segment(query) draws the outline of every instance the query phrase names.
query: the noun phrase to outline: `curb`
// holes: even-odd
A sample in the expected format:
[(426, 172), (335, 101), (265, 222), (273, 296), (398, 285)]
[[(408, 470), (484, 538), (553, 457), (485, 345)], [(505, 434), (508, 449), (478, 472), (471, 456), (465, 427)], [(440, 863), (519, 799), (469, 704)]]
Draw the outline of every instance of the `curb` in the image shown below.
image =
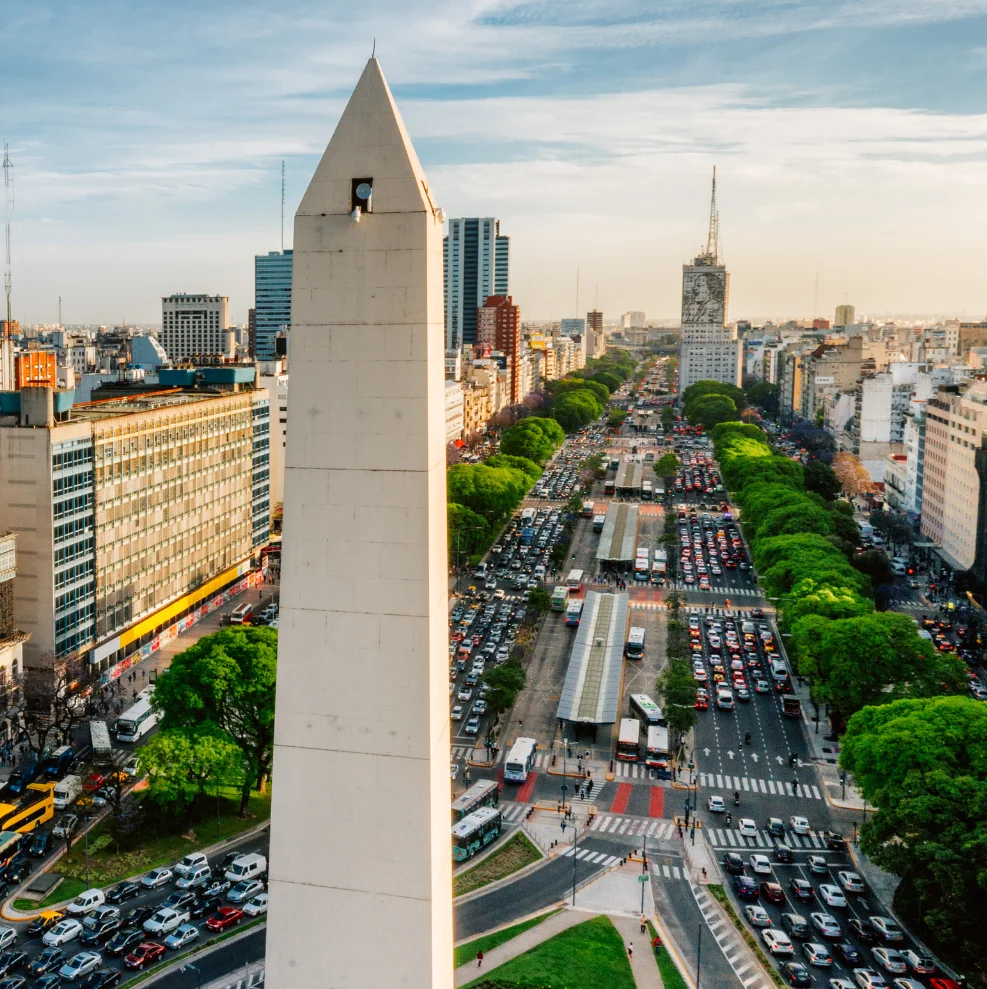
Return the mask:
[(686, 965), (680, 949), (660, 920), (659, 915), (655, 913), (652, 921), (661, 938), (662, 946), (667, 950), (680, 974), (690, 989), (696, 989), (696, 984)]
[(554, 861), (554, 857), (550, 857), (534, 842), (530, 842), (541, 854), (543, 858), (531, 863), (503, 878), (487, 884), (473, 891), (452, 898), (453, 905), (468, 902), (485, 894), (501, 888), (521, 878)]
[(519, 918), (512, 920), (457, 941), (453, 943), (454, 948), (467, 944), (479, 938), (488, 936), (524, 923), (528, 921), (547, 914), (546, 918), (560, 912), (560, 908), (556, 905), (540, 909)]

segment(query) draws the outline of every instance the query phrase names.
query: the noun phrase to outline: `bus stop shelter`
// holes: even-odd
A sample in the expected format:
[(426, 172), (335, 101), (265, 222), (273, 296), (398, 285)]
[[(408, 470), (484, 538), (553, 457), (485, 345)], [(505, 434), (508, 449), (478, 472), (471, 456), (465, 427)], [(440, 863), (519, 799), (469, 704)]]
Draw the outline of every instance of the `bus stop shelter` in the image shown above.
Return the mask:
[(635, 562), (638, 519), (638, 508), (637, 504), (611, 503), (608, 508), (597, 551), (597, 560), (602, 569), (628, 570)]

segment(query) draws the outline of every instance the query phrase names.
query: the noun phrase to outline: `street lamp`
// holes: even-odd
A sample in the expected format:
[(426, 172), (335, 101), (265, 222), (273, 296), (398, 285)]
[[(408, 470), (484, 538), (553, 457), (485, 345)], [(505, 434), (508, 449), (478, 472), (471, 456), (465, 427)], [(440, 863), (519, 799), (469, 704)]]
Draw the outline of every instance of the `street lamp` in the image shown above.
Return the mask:
[(201, 971), (198, 966), (190, 962), (183, 965), (179, 971), (184, 973), (187, 969), (195, 973), (197, 982), (197, 989), (201, 989), (202, 979)]

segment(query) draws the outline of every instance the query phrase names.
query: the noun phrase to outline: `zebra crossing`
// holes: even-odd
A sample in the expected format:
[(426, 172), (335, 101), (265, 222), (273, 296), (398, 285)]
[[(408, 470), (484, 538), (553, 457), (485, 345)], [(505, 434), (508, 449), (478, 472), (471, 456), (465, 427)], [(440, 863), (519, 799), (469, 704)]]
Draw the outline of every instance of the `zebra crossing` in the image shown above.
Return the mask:
[(589, 864), (610, 867), (620, 861), (620, 856), (613, 855), (606, 852), (596, 852), (590, 849), (582, 848), (577, 850), (571, 845), (561, 852), (559, 857), (574, 857), (578, 861), (583, 861)]
[[(733, 597), (759, 597), (763, 594), (760, 588), (747, 586), (712, 584), (711, 589), (700, 593), (722, 594)], [(701, 592), (698, 583), (688, 584), (681, 581), (672, 581), (668, 586), (672, 589), (687, 593)]]
[(766, 984), (763, 973), (758, 971), (758, 966), (750, 951), (746, 950), (735, 929), (705, 889), (690, 882), (690, 888), (699, 909), (709, 930), (735, 975), (745, 989), (761, 989)]
[(620, 836), (650, 838), (658, 840), (663, 840), (671, 838), (676, 829), (674, 821), (651, 818), (633, 818), (616, 815), (606, 815), (598, 812), (589, 825), (589, 829), (601, 833), (614, 834)]
[(680, 880), (689, 878), (687, 871), (676, 865), (671, 865), (664, 863), (652, 862), (650, 868), (651, 873), (656, 877), (661, 877), (667, 880)]
[(717, 849), (756, 848), (774, 849), (780, 840), (794, 850), (827, 850), (826, 838), (818, 832), (812, 831), (805, 835), (799, 835), (786, 831), (784, 836), (777, 839), (765, 830), (759, 831), (756, 836), (745, 836), (735, 829), (727, 828), (705, 827), (705, 833), (711, 845)]
[(795, 797), (820, 800), (824, 798), (818, 787), (812, 784), (799, 784), (796, 793), (791, 781), (779, 781), (741, 777), (725, 774), (699, 773), (699, 782), (701, 787)]
[(658, 779), (658, 777), (651, 775), (652, 771), (650, 767), (636, 763), (616, 762), (614, 766), (614, 777), (637, 779)]
[(503, 820), (512, 823), (519, 823), (530, 810), (532, 805), (522, 803), (506, 802), (502, 802), (497, 806), (501, 812)]

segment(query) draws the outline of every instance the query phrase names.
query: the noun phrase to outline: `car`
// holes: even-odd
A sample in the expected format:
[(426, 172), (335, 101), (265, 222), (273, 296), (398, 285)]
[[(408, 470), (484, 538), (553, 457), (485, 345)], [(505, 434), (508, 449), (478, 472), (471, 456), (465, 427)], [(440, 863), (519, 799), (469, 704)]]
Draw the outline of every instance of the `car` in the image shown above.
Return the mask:
[(156, 942), (142, 942), (129, 954), (124, 959), (125, 966), (133, 969), (142, 970), (145, 966), (158, 960), (164, 955), (165, 951), (164, 945)]
[(758, 928), (765, 928), (770, 927), (772, 922), (770, 916), (764, 908), (755, 904), (750, 904), (744, 908), (744, 913), (751, 925)]
[(753, 879), (738, 874), (734, 879), (734, 889), (739, 899), (752, 900), (756, 900), (759, 894), (757, 885)]
[(28, 965), (27, 972), (32, 977), (37, 977), (58, 969), (66, 961), (66, 954), (61, 948), (49, 947), (42, 950)]
[(167, 884), (173, 880), (174, 875), (171, 869), (167, 867), (160, 867), (152, 870), (142, 877), (140, 881), (142, 886), (149, 889), (154, 889)]
[(127, 881), (118, 884), (106, 892), (106, 902), (112, 904), (117, 904), (138, 896), (141, 892), (141, 887), (139, 883)]
[(462, 705), (458, 704), (452, 707), (451, 714), (451, 719), (455, 721), (461, 721), (464, 713)]
[(958, 983), (952, 979), (943, 977), (935, 977), (929, 980), (931, 989), (961, 989)]
[(828, 874), (828, 866), (826, 861), (822, 856), (814, 855), (810, 855), (807, 862), (810, 872), (817, 874)]
[(870, 916), (868, 919), (882, 941), (886, 943), (897, 943), (904, 940), (904, 936), (903, 932), (896, 922), (889, 918), (878, 915), (876, 916)]
[(812, 979), (807, 968), (799, 962), (788, 962), (781, 966), (781, 972), (782, 978), (792, 986), (805, 987), (812, 985)]
[(162, 901), (159, 905), (159, 909), (169, 908), (179, 910), (187, 908), (196, 898), (196, 893), (186, 890), (181, 890), (171, 894)]
[(790, 863), (794, 862), (794, 855), (792, 850), (786, 843), (779, 843), (774, 850), (775, 857), (778, 862), (786, 863)]
[(911, 978), (904, 977), (894, 979), (892, 983), (895, 989), (924, 989), (924, 986), (916, 980)]
[(34, 869), (34, 865), (31, 861), (26, 852), (22, 851), (16, 854), (10, 862), (7, 867), (4, 875), (4, 879), (7, 884), (14, 885), (20, 884)]
[(808, 821), (804, 816), (793, 815), (790, 819), (790, 825), (793, 832), (799, 835), (807, 835), (811, 829)]
[(824, 912), (814, 912), (810, 914), (810, 921), (817, 931), (825, 937), (831, 938), (842, 939), (842, 931), (838, 922), (830, 915)]
[(60, 977), (57, 973), (50, 973), (40, 977), (37, 981), (33, 983), (33, 989), (58, 989), (62, 986), (62, 981)]
[(84, 930), (80, 939), (84, 944), (91, 945), (99, 944), (104, 939), (109, 937), (122, 927), (122, 921), (118, 918), (107, 917), (98, 920), (92, 925), (84, 924)]
[(724, 867), (727, 872), (733, 874), (743, 874), (745, 869), (743, 858), (738, 852), (728, 852), (725, 856), (723, 862)]
[(457, 779), (459, 771), (458, 763), (454, 762), (451, 762), (451, 778), (454, 782)]
[(881, 974), (869, 968), (857, 968), (853, 970), (854, 978), (859, 989), (889, 989), (887, 982)]
[(776, 837), (785, 837), (785, 828), (781, 819), (773, 817), (768, 819), (766, 829), (771, 836)]
[(117, 931), (106, 943), (103, 947), (107, 954), (116, 957), (124, 955), (136, 944), (143, 940), (143, 932), (136, 927), (127, 927)]
[(748, 860), (753, 872), (757, 875), (771, 875), (771, 866), (767, 857), (762, 854), (752, 854)]
[(830, 884), (821, 884), (818, 888), (818, 894), (820, 898), (826, 906), (836, 908), (847, 908), (847, 903), (846, 898), (838, 886)]
[(169, 907), (157, 910), (143, 925), (144, 933), (155, 935), (163, 935), (171, 932), (184, 923), (188, 922), (190, 918), (187, 910), (181, 910)]
[(29, 855), (36, 858), (42, 858), (46, 856), (50, 850), (51, 838), (51, 833), (47, 832), (36, 832), (31, 839), (30, 843), (27, 850)]
[(123, 918), (123, 927), (138, 926), (142, 926), (144, 922), (156, 911), (156, 906), (148, 904), (134, 907), (129, 910)]
[(226, 929), (231, 926), (239, 924), (244, 915), (242, 910), (234, 907), (224, 906), (219, 909), (215, 914), (208, 918), (206, 925), (210, 931), (221, 931)]
[(466, 687), (462, 687), (458, 692), (457, 699), (462, 702), (467, 703), (472, 699), (472, 690)]
[(810, 931), (808, 923), (805, 917), (799, 914), (791, 912), (786, 912), (781, 915), (782, 925), (792, 938), (805, 939), (810, 938)]
[(865, 892), (865, 885), (858, 873), (847, 871), (838, 871), (837, 878), (845, 893), (861, 893)]
[(877, 942), (878, 937), (878, 933), (869, 920), (853, 917), (848, 922), (848, 930), (852, 935), (865, 944)]
[(200, 919), (216, 910), (222, 904), (222, 898), (220, 894), (202, 894), (188, 907), (191, 919)]
[(925, 952), (920, 952), (913, 949), (906, 949), (900, 952), (902, 956), (913, 973), (921, 975), (931, 975), (935, 973), (936, 969), (933, 957)]
[(479, 699), (474, 703), (473, 710), (476, 715), (481, 715), (486, 713), (487, 707), (487, 703), (484, 699)]
[(826, 831), (821, 835), (825, 840), (828, 849), (834, 851), (844, 851), (846, 848), (846, 840), (844, 836), (836, 832), (830, 831)]
[(106, 784), (107, 779), (104, 775), (94, 772), (88, 776), (83, 785), (83, 789), (88, 793), (92, 794), (97, 792)]
[(846, 967), (851, 968), (857, 967), (861, 965), (863, 961), (863, 957), (861, 953), (851, 941), (847, 940), (838, 942), (833, 947), (834, 953), (838, 956), (840, 960)]
[(769, 953), (775, 956), (783, 956), (792, 955), (794, 951), (793, 945), (787, 934), (782, 931), (772, 928), (768, 928), (761, 931), (761, 936)]
[(260, 916), (267, 913), (269, 897), (267, 893), (259, 893), (243, 906), (243, 911), (245, 915), (253, 917)]
[(59, 970), (59, 974), (64, 981), (73, 981), (94, 971), (102, 965), (103, 960), (101, 955), (96, 952), (84, 951), (78, 953), (68, 960)]
[(810, 942), (803, 943), (802, 949), (808, 964), (819, 967), (831, 967), (833, 964), (833, 959), (831, 953), (825, 945), (818, 942)]
[(469, 735), (477, 735), (479, 731), (479, 718), (473, 715), (467, 722), (465, 729), (465, 733)]
[(800, 878), (793, 878), (789, 880), (789, 888), (793, 897), (800, 902), (812, 902), (815, 897), (815, 891), (811, 884)]
[(56, 947), (69, 942), (79, 937), (83, 930), (81, 922), (73, 918), (66, 918), (58, 922), (43, 934), (42, 941), (46, 946)]
[(264, 891), (264, 886), (262, 882), (258, 880), (245, 880), (238, 883), (229, 890), (228, 897), (231, 902), (237, 904), (245, 902), (252, 898), (257, 894)]
[(738, 829), (741, 835), (748, 837), (756, 837), (758, 832), (756, 824), (754, 820), (749, 818), (741, 818), (738, 824)]
[(26, 929), (26, 933), (30, 936), (42, 935), (63, 919), (64, 914), (58, 911), (45, 911), (40, 914), (30, 921)]
[(0, 976), (5, 976), (14, 969), (22, 967), (27, 962), (28, 958), (26, 951), (18, 949), (11, 949), (0, 953)]
[(203, 888), (198, 893), (199, 898), (218, 896), (224, 894), (231, 888), (232, 884), (225, 876), (226, 866), (221, 866), (222, 872)]
[(82, 985), (82, 989), (109, 989), (119, 984), (122, 977), (122, 972), (116, 970), (106, 969), (97, 969), (95, 972), (91, 973)]
[(896, 949), (880, 946), (872, 949), (872, 954), (877, 962), (884, 971), (892, 975), (903, 975), (907, 973), (908, 969), (907, 963), (901, 954)]
[(15, 942), (17, 937), (17, 932), (14, 928), (5, 926), (0, 928), (0, 949), (5, 949)]
[(776, 882), (768, 881), (762, 881), (760, 885), (760, 894), (767, 902), (774, 903), (784, 903), (786, 898), (781, 885)]
[(714, 795), (710, 795), (707, 802), (709, 812), (714, 813), (721, 813), (725, 812), (725, 804), (722, 796)]
[(200, 936), (200, 931), (194, 924), (183, 924), (166, 937), (164, 941), (164, 946), (169, 949), (180, 949), (196, 941)]
[(755, 692), (759, 694), (767, 694), (771, 692), (771, 687), (769, 681), (762, 679), (760, 679), (755, 682)]

